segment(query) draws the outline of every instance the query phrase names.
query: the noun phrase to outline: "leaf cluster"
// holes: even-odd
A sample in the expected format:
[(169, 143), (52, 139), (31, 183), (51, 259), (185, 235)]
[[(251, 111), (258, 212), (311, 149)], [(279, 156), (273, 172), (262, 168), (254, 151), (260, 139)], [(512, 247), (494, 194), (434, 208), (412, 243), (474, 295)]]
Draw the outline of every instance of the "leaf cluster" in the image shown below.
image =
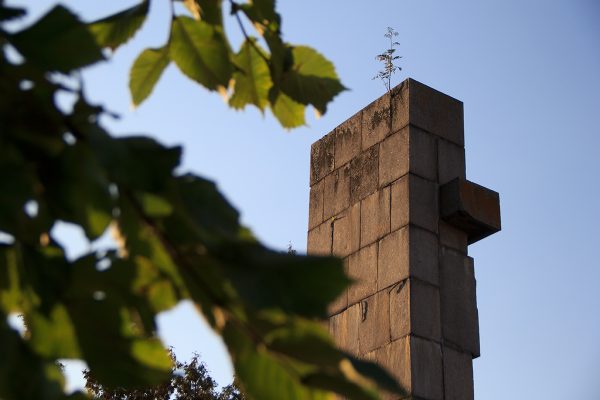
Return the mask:
[[(130, 77), (130, 88), (134, 105), (138, 105), (146, 99), (168, 65), (173, 62), (183, 74), (211, 91), (217, 91), (227, 97), (229, 105), (235, 109), (242, 109), (249, 105), (255, 106), (263, 113), (268, 107), (284, 128), (294, 128), (304, 124), (305, 107), (310, 104), (321, 114), (326, 112), (327, 104), (345, 88), (339, 81), (332, 63), (315, 50), (305, 46), (294, 46), (281, 40), (281, 18), (275, 10), (275, 0), (257, 0), (241, 3), (229, 0), (229, 13), (235, 17), (246, 39), (238, 51), (233, 51), (223, 29), (223, 2), (213, 0), (184, 0), (183, 4), (191, 15), (177, 14), (173, 9), (170, 34), (167, 41), (162, 47), (145, 49), (132, 65)], [(121, 13), (103, 20), (93, 26), (102, 45), (111, 47), (115, 44), (113, 31), (130, 33), (140, 22), (138, 16), (148, 9), (144, 2), (126, 12), (127, 18)], [(255, 28), (257, 36), (248, 34), (245, 27), (248, 23)], [(267, 50), (261, 46), (261, 42), (267, 45)]]
[[(326, 317), (327, 306), (349, 283), (338, 258), (297, 256), (267, 249), (240, 223), (238, 214), (212, 182), (192, 173), (178, 173), (182, 148), (168, 147), (147, 136), (113, 136), (98, 122), (107, 111), (85, 99), (83, 84), (76, 76), (78, 70), (104, 59), (102, 48), (116, 49), (142, 26), (149, 8), (147, 1), (92, 23), (85, 23), (67, 8), (59, 4), (30, 26), (16, 31), (7, 31), (5, 22), (26, 14), (26, 10), (7, 6), (0, 0), (0, 207), (0, 232), (4, 238), (0, 247), (0, 399), (81, 399), (86, 393), (64, 394), (64, 378), (57, 359), (84, 359), (94, 379), (105, 388), (137, 389), (169, 381), (174, 363), (156, 335), (156, 315), (185, 299), (193, 301), (213, 329), (225, 339), (242, 390), (251, 399), (332, 399), (332, 391), (354, 399), (376, 399), (378, 386), (401, 393), (401, 389), (383, 370), (339, 350), (317, 321)], [(170, 41), (161, 49), (145, 50), (132, 67), (133, 100), (146, 98), (152, 87), (141, 88), (173, 61), (182, 72), (212, 91), (233, 80), (232, 106), (268, 104), (277, 116), (292, 114), (309, 103), (321, 111), (341, 87), (331, 64), (309, 47), (292, 47), (281, 40), (279, 18), (273, 0), (258, 0), (241, 4), (230, 2), (233, 14), (242, 13), (259, 29), (271, 52), (262, 54), (257, 42), (249, 37), (238, 54), (231, 51), (222, 28), (222, 1), (197, 0), (183, 2), (193, 17), (173, 15)], [(115, 251), (91, 251), (71, 261), (52, 233), (59, 220), (77, 225), (91, 242), (110, 230), (119, 246)], [(6, 322), (10, 314), (23, 314), (29, 332), (22, 336)], [(66, 92), (76, 100), (72, 109), (59, 108), (55, 99)], [(292, 126), (296, 116), (281, 123)], [(9, 56), (15, 50), (21, 59)]]

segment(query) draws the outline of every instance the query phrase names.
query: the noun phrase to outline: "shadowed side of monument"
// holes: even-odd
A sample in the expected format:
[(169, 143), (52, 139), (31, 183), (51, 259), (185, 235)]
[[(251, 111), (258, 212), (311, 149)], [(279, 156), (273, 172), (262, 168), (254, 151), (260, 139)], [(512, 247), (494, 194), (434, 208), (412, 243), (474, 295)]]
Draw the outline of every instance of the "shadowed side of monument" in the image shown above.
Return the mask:
[(479, 335), (473, 259), (468, 256), (467, 245), (500, 230), (499, 197), (497, 193), (466, 180), (465, 165), (463, 107), (461, 102), (409, 78), (360, 111), (311, 146), (308, 254), (332, 254), (343, 258), (348, 274), (355, 282), (330, 308), (329, 329), (340, 347), (362, 358), (375, 361), (390, 371), (415, 399), (432, 400), (473, 400), (472, 359), (479, 356)]

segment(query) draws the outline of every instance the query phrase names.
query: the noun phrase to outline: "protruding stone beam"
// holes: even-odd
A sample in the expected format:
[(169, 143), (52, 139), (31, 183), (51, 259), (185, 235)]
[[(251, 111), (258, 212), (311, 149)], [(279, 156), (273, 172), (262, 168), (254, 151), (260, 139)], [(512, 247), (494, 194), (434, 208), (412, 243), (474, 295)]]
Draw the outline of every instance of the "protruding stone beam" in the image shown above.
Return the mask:
[(501, 230), (499, 194), (496, 192), (461, 178), (457, 178), (440, 187), (440, 211), (442, 219), (464, 232), (468, 234), (468, 245), (473, 243)]

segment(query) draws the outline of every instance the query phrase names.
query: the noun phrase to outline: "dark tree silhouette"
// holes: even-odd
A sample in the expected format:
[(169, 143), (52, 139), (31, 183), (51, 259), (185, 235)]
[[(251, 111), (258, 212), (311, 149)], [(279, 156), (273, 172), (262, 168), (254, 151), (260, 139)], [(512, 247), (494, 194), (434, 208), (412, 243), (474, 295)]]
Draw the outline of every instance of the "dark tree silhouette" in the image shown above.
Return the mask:
[(159, 399), (194, 400), (245, 400), (244, 396), (239, 389), (235, 382), (219, 390), (215, 381), (209, 374), (204, 364), (196, 353), (189, 362), (181, 362), (177, 360), (175, 355), (171, 349), (170, 353), (173, 363), (170, 379), (160, 385), (152, 387), (132, 389), (116, 388), (107, 388), (100, 384), (88, 370), (84, 371), (84, 376), (86, 380), (86, 388), (93, 399), (98, 400), (155, 400)]

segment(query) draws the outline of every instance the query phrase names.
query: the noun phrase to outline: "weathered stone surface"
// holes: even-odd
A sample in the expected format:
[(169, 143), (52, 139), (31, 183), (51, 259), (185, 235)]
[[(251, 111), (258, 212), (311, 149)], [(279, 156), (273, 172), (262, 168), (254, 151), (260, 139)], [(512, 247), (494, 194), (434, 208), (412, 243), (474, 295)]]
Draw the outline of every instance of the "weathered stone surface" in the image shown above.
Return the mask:
[(467, 234), (463, 231), (447, 223), (440, 219), (439, 224), (439, 239), (441, 245), (458, 251), (466, 255), (468, 251), (467, 246)]
[(410, 347), (411, 368), (412, 374), (411, 378), (412, 384), (412, 393), (413, 395), (433, 400), (443, 400), (443, 375), (441, 346), (437, 343), (417, 337), (410, 337), (411, 344)]
[(446, 183), (458, 177), (459, 178), (465, 179), (466, 174), (465, 155), (465, 151), (464, 147), (442, 139), (440, 139), (438, 143), (438, 182), (442, 184)]
[(412, 174), (408, 174), (399, 179), (391, 185), (391, 229), (392, 231), (409, 223), (437, 233), (438, 227), (439, 216), (438, 194), (437, 185), (433, 183)]
[(414, 279), (408, 279), (390, 288), (390, 317), (391, 339), (395, 340), (409, 334), (417, 335), (437, 342), (441, 342), (440, 296), (438, 288)]
[(378, 270), (378, 289), (386, 288), (409, 277), (414, 277), (435, 285), (439, 284), (438, 257), (438, 243), (437, 238), (434, 234), (414, 226), (405, 226), (383, 238), (379, 243)]
[[(406, 336), (376, 350), (377, 362), (391, 374), (409, 393), (411, 399), (443, 400), (443, 377), (441, 348), (439, 344), (423, 339), (412, 336)], [(398, 399), (397, 395), (385, 398)]]
[(437, 153), (436, 140), (434, 136), (414, 126), (408, 125), (383, 140), (380, 145), (379, 186), (385, 186), (410, 172), (433, 182), (437, 182)]
[(333, 224), (333, 254), (343, 258), (355, 252), (359, 249), (360, 241), (360, 203), (356, 203), (340, 214), (334, 217)]
[(377, 146), (374, 146), (364, 151), (350, 162), (350, 204), (353, 204), (361, 200), (376, 190), (378, 185), (378, 168), (379, 150)]
[(356, 356), (359, 354), (359, 336), (360, 308), (358, 304), (348, 308), (340, 313), (333, 316), (329, 319), (329, 330), (337, 345), (342, 349)]
[(438, 166), (437, 159), (438, 156), (437, 151), (436, 137), (414, 126), (409, 126), (409, 166), (410, 172), (431, 181), (436, 182), (437, 180), (437, 170)]
[(362, 149), (364, 150), (382, 141), (390, 132), (391, 117), (390, 114), (390, 99), (389, 94), (385, 94), (363, 109), (362, 122)]
[(379, 243), (378, 268), (377, 284), (379, 289), (386, 288), (409, 277), (409, 230), (407, 226), (403, 228), (393, 232), (383, 238)]
[(348, 164), (332, 172), (323, 179), (324, 193), (324, 203), (323, 216), (324, 220), (328, 220), (335, 215), (343, 211), (349, 206), (350, 192), (350, 169)]
[(335, 146), (334, 134), (330, 133), (311, 145), (311, 153), (310, 184), (312, 185), (333, 171), (335, 164), (334, 154)]
[(309, 230), (312, 229), (323, 222), (324, 191), (324, 185), (322, 180), (314, 185), (310, 189), (309, 212), (309, 222), (308, 226)]
[(463, 179), (457, 178), (445, 184), (440, 189), (440, 210), (441, 218), (450, 224), (466, 232), (468, 236), (468, 243), (471, 244), (496, 232), (501, 229), (500, 212), (500, 202), (498, 193), (484, 187)]
[(447, 347), (443, 348), (443, 358), (444, 378), (445, 400), (474, 400), (473, 372), (471, 355), (459, 352)]
[(361, 315), (359, 327), (359, 350), (361, 354), (365, 354), (382, 346), (390, 341), (389, 301), (389, 293), (385, 290), (377, 293), (358, 303), (360, 307), (360, 311)]
[(463, 103), (412, 79), (408, 79), (392, 90), (392, 132), (396, 132), (407, 125), (411, 124), (459, 145), (464, 145), (464, 130)]
[(348, 162), (359, 154), (361, 150), (362, 110), (341, 124), (334, 130), (335, 138), (335, 164), (336, 168), (340, 167)]
[(313, 255), (330, 255), (332, 247), (331, 228), (331, 223), (328, 221), (326, 221), (314, 228), (309, 231), (308, 234), (307, 253)]
[(384, 186), (407, 174), (410, 166), (409, 159), (409, 127), (405, 127), (402, 131), (397, 132), (383, 140), (380, 145), (379, 170), (379, 186)]
[[(398, 384), (404, 388), (409, 392), (412, 390), (411, 373), (410, 344), (410, 337), (406, 335), (406, 337), (396, 340), (376, 350), (376, 360), (379, 365), (386, 370), (397, 380)], [(386, 399), (398, 399), (400, 396), (388, 395), (387, 394)]]
[(360, 250), (349, 257), (349, 266), (348, 275), (352, 279), (356, 282), (350, 286), (348, 290), (348, 304), (353, 304), (374, 294), (377, 290), (377, 253), (378, 246), (376, 242), (369, 246), (361, 248)]
[(376, 241), (385, 235), (390, 232), (390, 187), (389, 186), (379, 190), (368, 196), (362, 201), (361, 208), (361, 246), (365, 246)]
[[(348, 289), (345, 289), (341, 295), (328, 305), (328, 315), (332, 315), (336, 314), (340, 312), (348, 307)], [(344, 271), (347, 276), (349, 273), (349, 258), (344, 258), (343, 261)]]
[[(390, 227), (391, 231), (394, 231), (409, 224), (410, 220), (410, 212), (411, 206), (409, 194), (410, 194), (409, 187), (410, 175), (407, 174), (391, 185), (391, 189), (390, 197), (391, 195), (390, 210)], [(413, 220), (412, 224), (416, 223)]]
[(476, 301), (476, 285), (474, 273), (473, 259), (458, 252), (442, 247), (440, 251), (440, 288), (442, 327), (444, 341), (472, 354), (475, 359), (480, 353), (478, 318), (478, 313)]

